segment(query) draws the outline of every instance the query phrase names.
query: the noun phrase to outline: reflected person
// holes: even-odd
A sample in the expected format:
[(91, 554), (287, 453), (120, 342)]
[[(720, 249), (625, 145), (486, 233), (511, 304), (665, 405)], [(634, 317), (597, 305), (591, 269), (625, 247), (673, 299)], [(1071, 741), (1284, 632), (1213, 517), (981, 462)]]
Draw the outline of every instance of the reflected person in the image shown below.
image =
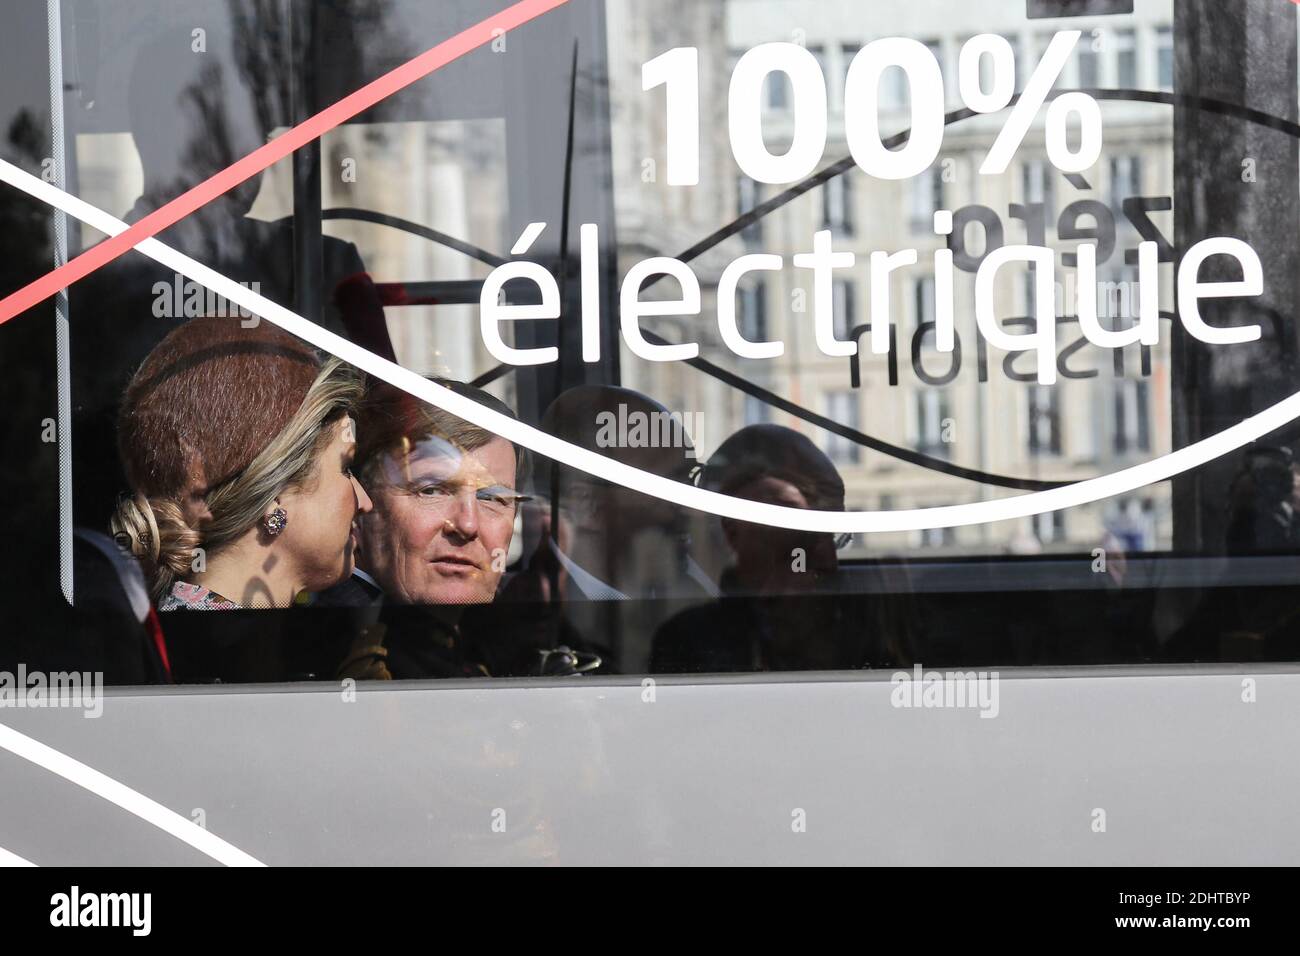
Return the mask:
[[(666, 623), (655, 636), (651, 672), (708, 672), (839, 669), (905, 663), (909, 658), (911, 616), (898, 595), (869, 595), (861, 592), (886, 590), (868, 573), (852, 589), (844, 579), (837, 552), (849, 536), (784, 529), (727, 518), (720, 521), (735, 562), (721, 577), (721, 600), (685, 611)], [(845, 487), (832, 461), (803, 434), (780, 425), (750, 425), (728, 438), (711, 457), (702, 474), (703, 487), (732, 497), (790, 508), (829, 511), (844, 511)]]
[[(537, 642), (563, 643), (603, 657), (603, 671), (641, 669), (649, 655), (649, 638), (660, 624), (678, 610), (718, 593), (710, 575), (698, 564), (692, 552), (694, 514), (675, 504), (549, 460), (537, 475), (550, 491), (547, 500), (527, 511), (529, 539), (539, 542), (503, 590), (500, 604), (521, 606), (519, 627), (533, 630)], [(628, 388), (585, 384), (559, 394), (542, 417), (541, 429), (557, 438), (648, 473), (687, 483), (696, 465), (690, 434), (683, 428), (659, 428), (672, 420), (668, 409), (650, 397)], [(629, 427), (621, 437), (610, 422), (635, 422), (645, 427), (639, 434)]]

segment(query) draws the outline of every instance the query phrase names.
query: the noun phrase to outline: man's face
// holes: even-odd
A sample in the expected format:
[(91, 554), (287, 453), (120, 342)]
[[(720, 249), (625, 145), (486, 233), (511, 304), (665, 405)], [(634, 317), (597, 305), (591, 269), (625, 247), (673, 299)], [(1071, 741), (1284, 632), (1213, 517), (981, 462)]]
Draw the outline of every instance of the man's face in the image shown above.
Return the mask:
[(505, 565), (517, 509), (514, 485), (516, 464), (513, 445), (498, 437), (471, 451), (463, 451), (441, 439), (429, 438), (405, 454), (385, 455), (371, 484), (374, 512), (359, 519), (361, 544), (357, 563), (396, 601), (420, 604), (467, 604), (492, 602)]

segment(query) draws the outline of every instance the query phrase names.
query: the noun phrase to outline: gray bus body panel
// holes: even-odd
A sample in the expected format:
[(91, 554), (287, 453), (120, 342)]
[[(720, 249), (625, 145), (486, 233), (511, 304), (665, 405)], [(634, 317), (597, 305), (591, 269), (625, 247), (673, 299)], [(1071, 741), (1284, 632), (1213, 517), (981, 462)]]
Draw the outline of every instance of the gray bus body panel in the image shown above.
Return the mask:
[[(450, 682), (359, 688), (352, 703), (340, 689), (269, 688), (110, 692), (98, 720), (71, 709), (2, 709), (1, 721), (169, 807), (266, 864), (1293, 864), (1300, 859), (1300, 822), (1294, 810), (1300, 779), (1300, 676), (1278, 667), (1154, 672), (1095, 669), (1062, 674), (1003, 672), (996, 719), (982, 718), (977, 709), (894, 708), (889, 674), (772, 679), (656, 680), (652, 693), (638, 681)], [(6, 782), (0, 846), (36, 864), (214, 864), (207, 856), (107, 801), (11, 753), (0, 750)]]

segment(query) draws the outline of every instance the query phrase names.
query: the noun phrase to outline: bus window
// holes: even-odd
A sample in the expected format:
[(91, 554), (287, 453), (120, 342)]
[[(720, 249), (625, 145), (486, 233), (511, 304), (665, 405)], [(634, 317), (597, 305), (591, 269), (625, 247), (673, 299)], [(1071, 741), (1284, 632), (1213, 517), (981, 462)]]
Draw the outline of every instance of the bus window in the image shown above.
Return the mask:
[[(8, 469), (20, 536), (36, 550), (14, 563), (14, 658), (84, 664), (118, 683), (689, 674), (1292, 659), (1296, 648), (1300, 488), (1291, 400), (1295, 379), (1293, 220), (1298, 198), (1296, 12), (1290, 4), (948, 2), (889, 5), (803, 0), (573, 0), (527, 22), (479, 37), (473, 49), (342, 120), (158, 232), (169, 253), (137, 248), (102, 264), (0, 329), (28, 419), (54, 422), (58, 452)], [(129, 0), (111, 15), (89, 0), (62, 0), (54, 34), (43, 3), (27, 2), (6, 45), (3, 158), (127, 225), (154, 220), (191, 190), (504, 5), (497, 2)], [(104, 229), (38, 202), (11, 181), (0, 194), (5, 295), (102, 244)], [(1247, 36), (1270, 47), (1266, 67), (1243, 76), (1222, 38)]]

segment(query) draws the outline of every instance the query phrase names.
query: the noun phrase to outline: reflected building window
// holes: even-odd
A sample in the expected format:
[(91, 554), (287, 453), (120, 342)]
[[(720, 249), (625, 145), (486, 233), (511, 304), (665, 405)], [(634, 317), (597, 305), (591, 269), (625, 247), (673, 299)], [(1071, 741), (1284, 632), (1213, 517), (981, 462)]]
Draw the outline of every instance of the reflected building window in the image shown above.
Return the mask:
[(765, 100), (768, 110), (772, 112), (784, 112), (789, 110), (793, 99), (793, 90), (790, 78), (784, 71), (774, 70), (767, 75), (765, 82)]
[(1048, 513), (1035, 515), (1033, 519), (1034, 531), (1035, 536), (1041, 543), (1046, 544), (1064, 540), (1066, 536), (1066, 514), (1061, 510)]
[(1027, 391), (1027, 446), (1030, 457), (1056, 456), (1061, 454), (1062, 445), (1061, 434), (1061, 416), (1059, 387), (1031, 384)]
[(1138, 85), (1138, 63), (1135, 31), (1130, 29), (1116, 31), (1112, 34), (1115, 51), (1116, 77), (1116, 87), (1123, 89), (1136, 89)]
[(947, 391), (936, 387), (926, 387), (915, 394), (916, 435), (915, 444), (918, 451), (934, 457), (945, 458), (950, 457), (950, 443), (944, 440), (946, 430), (951, 423), (951, 409)]
[(738, 288), (737, 299), (739, 323), (742, 336), (752, 342), (767, 341), (767, 286), (765, 281), (757, 280)]
[(878, 97), (879, 106), (882, 111), (897, 111), (901, 112), (910, 108), (910, 92), (906, 72), (899, 66), (890, 66), (885, 69), (880, 78)]
[[(737, 179), (737, 214), (742, 215), (752, 211), (761, 201), (761, 196), (759, 184), (748, 176), (742, 176)], [(763, 219), (759, 218), (742, 230), (741, 237), (748, 245), (756, 245), (761, 244), (763, 236)]]
[(850, 341), (852, 330), (856, 323), (856, 284), (853, 280), (843, 279), (835, 279), (832, 284), (834, 331), (835, 338), (841, 341)]
[[(1033, 49), (1033, 59), (1028, 68), (1033, 69), (1042, 59), (1055, 35), (1053, 32), (1038, 33), (1032, 37)], [(1063, 71), (1062, 75), (1053, 82), (1052, 87), (1057, 88), (1063, 86), (1068, 75), (1067, 71)], [(1086, 32), (1079, 40), (1076, 49), (1084, 46), (1090, 41)]]
[(769, 424), (771, 416), (771, 406), (761, 399), (751, 395), (744, 395), (742, 411), (743, 425), (747, 426), (759, 424)]
[(943, 178), (943, 161), (941, 157), (931, 168), (912, 178), (910, 185), (910, 226), (913, 233), (932, 233), (934, 212), (945, 208), (945, 192)]
[[(832, 391), (825, 394), (825, 404), (827, 417), (836, 422), (854, 430), (860, 430), (860, 421), (858, 395), (852, 391)], [(827, 456), (836, 464), (858, 464), (861, 460), (861, 446), (845, 437), (828, 432), (825, 449)]]
[(1141, 195), (1142, 187), (1142, 167), (1141, 158), (1136, 155), (1125, 155), (1121, 156), (1112, 156), (1109, 161), (1110, 185), (1110, 204), (1118, 219), (1124, 199)]
[(834, 95), (831, 89), (832, 85), (831, 80), (832, 76), (828, 69), (828, 64), (825, 47), (819, 44), (815, 44), (805, 47), (817, 60), (827, 91), (827, 110), (834, 109)]
[(861, 46), (857, 44), (842, 44), (839, 51), (841, 67), (839, 88), (840, 92), (840, 102), (844, 103), (844, 92), (846, 88), (847, 72), (853, 60), (861, 50)]
[[(1101, 87), (1101, 66), (1100, 53), (1095, 47), (1098, 41), (1089, 31), (1085, 31), (1077, 46), (1077, 53), (1078, 87), (1084, 89), (1093, 89)], [(1104, 43), (1105, 32), (1102, 32), (1102, 42)]]
[(1116, 382), (1114, 398), (1114, 450), (1117, 456), (1133, 452), (1149, 452), (1151, 447), (1149, 397), (1149, 382), (1142, 380), (1127, 379)]
[[(929, 49), (939, 66), (945, 85), (948, 83), (950, 73), (945, 62), (945, 55), (943, 43), (937, 40), (931, 40), (923, 41), (924, 45)], [(946, 90), (945, 91), (945, 104), (947, 99)]]
[(1034, 159), (1025, 161), (1022, 167), (1022, 195), (1024, 204), (1035, 204), (1040, 203), (1045, 205), (1050, 219), (1054, 204), (1054, 169), (1050, 162), (1045, 159)]
[[(911, 90), (906, 72), (899, 66), (890, 66), (881, 74), (878, 100), (880, 110), (885, 111), (891, 110), (908, 111), (911, 107)], [(934, 56), (940, 67), (941, 73), (945, 77), (943, 49), (942, 43), (938, 40), (921, 41)]]
[(919, 544), (924, 547), (942, 547), (956, 544), (956, 529), (951, 527), (944, 528), (931, 528), (923, 529), (919, 534)]
[(854, 234), (853, 196), (851, 172), (846, 172), (827, 181), (822, 190), (823, 206), (822, 227), (830, 230), (837, 236), (850, 236)]
[[(986, 92), (992, 91), (995, 87), (994, 76), (994, 59), (990, 56), (981, 56), (979, 62), (979, 73), (981, 89)], [(1013, 69), (1015, 73), (1015, 92), (1021, 92), (1020, 75), (1020, 45), (1018, 36), (1004, 34), (1003, 38), (1010, 44), (1013, 52)], [(974, 37), (968, 36), (961, 41), (963, 45)]]
[(1037, 309), (1036, 292), (1036, 264), (1031, 264), (1021, 274), (1021, 284), (1022, 316), (1031, 318), (1036, 316)]
[(912, 300), (913, 306), (913, 329), (919, 328), (923, 323), (934, 321), (936, 313), (935, 302), (935, 286), (933, 274), (914, 279)]
[[(1019, 36), (1003, 34), (1012, 48), (1013, 56), (1014, 89), (1017, 94), (1023, 92), (1023, 83), (1026, 73), (1022, 68), (1023, 52)], [(1029, 66), (1030, 70), (1036, 64)]]
[(1172, 26), (1162, 26), (1156, 30), (1156, 62), (1157, 72), (1156, 81), (1159, 89), (1165, 91), (1172, 91), (1174, 83), (1174, 51)]

